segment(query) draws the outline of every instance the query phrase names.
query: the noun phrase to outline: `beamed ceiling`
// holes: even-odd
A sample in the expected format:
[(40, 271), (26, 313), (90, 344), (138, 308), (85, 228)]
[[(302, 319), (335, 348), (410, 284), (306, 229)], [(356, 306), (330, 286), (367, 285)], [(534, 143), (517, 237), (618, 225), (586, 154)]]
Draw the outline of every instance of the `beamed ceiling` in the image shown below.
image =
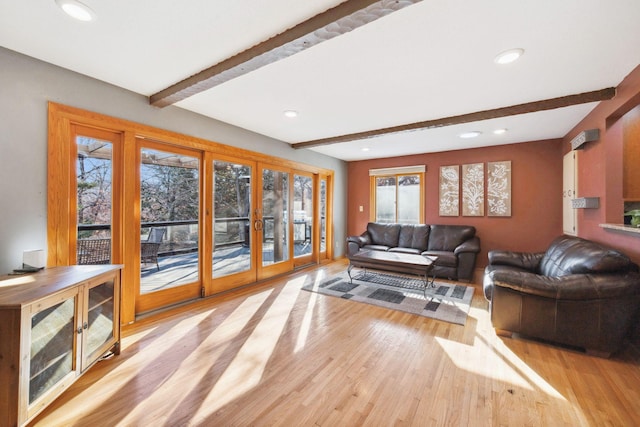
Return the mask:
[[(166, 0), (112, 1), (83, 0), (98, 16), (92, 23), (76, 22), (62, 13), (53, 0), (42, 0), (38, 5), (0, 0), (0, 45), (147, 96), (156, 108), (179, 107), (289, 143), (295, 149), (311, 149), (346, 161), (496, 145), (562, 137), (601, 101), (615, 97), (615, 87), (640, 63), (637, 48), (640, 44), (640, 3), (636, 0), (579, 0), (520, 2), (497, 0), (489, 2), (444, 0), (343, 1), (246, 0), (242, 1), (196, 0), (181, 2)], [(515, 63), (500, 65), (493, 62), (497, 53), (514, 48), (524, 49), (524, 55)], [(461, 139), (458, 135), (469, 130), (482, 132), (476, 139)], [(284, 117), (284, 110), (297, 110), (297, 118)], [(497, 129), (508, 129), (499, 136), (492, 132)]]

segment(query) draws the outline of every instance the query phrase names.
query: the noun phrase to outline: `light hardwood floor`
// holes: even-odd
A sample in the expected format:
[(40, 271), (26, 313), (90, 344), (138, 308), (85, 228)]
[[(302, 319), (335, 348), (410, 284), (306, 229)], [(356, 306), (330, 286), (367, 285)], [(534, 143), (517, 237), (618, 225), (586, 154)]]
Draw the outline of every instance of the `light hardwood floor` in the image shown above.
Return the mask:
[(122, 354), (98, 363), (35, 420), (36, 426), (226, 426), (269, 425), (292, 426), (441, 426), (640, 426), (640, 353), (632, 346), (608, 360), (529, 340), (497, 337), (491, 326), (486, 303), (478, 285), (465, 327), (299, 290), (304, 280), (319, 280), (347, 268), (342, 260), (148, 317), (123, 330)]

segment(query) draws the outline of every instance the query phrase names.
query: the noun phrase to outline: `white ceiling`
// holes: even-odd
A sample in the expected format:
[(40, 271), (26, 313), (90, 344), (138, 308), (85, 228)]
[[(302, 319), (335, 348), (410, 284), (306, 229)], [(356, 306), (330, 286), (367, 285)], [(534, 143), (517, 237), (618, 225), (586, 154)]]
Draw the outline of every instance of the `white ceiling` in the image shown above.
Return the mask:
[[(441, 118), (614, 87), (640, 63), (640, 0), (549, 0), (527, 1), (499, 0), (424, 0), (359, 28), (177, 103), (180, 107), (290, 143), (301, 142)], [(67, 17), (52, 0), (22, 1), (0, 0), (0, 45), (25, 54), (148, 96), (339, 4), (341, 0), (188, 0), (82, 0), (97, 14), (97, 20), (86, 24)], [(547, 111), (441, 128), (392, 134), (363, 140), (321, 146), (312, 149), (343, 160), (359, 160), (562, 137), (596, 105), (592, 103)], [(518, 62), (501, 67), (492, 61), (497, 53), (515, 47), (526, 49)], [(479, 138), (463, 140), (457, 136), (468, 129), (484, 132)], [(282, 113), (289, 108), (300, 112), (296, 119), (287, 119)], [(508, 133), (499, 136), (491, 134), (494, 128), (508, 128)]]

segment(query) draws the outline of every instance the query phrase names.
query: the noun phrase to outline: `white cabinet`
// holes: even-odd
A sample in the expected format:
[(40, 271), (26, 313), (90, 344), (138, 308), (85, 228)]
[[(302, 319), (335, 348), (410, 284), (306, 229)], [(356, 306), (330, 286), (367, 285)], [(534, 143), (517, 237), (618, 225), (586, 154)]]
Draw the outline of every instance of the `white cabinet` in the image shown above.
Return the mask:
[(120, 266), (108, 265), (88, 265), (49, 268), (33, 275), (0, 277), (0, 375), (0, 426), (23, 426), (55, 399), (85, 371), (110, 350), (119, 355), (120, 327)]

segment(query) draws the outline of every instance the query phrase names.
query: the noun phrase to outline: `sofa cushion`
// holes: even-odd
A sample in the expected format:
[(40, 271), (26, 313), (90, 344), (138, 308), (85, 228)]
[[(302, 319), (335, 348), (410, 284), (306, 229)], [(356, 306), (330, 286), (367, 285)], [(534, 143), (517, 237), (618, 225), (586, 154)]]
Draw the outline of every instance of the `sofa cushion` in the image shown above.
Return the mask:
[(448, 251), (453, 252), (459, 245), (475, 236), (475, 228), (472, 226), (446, 225), (431, 225), (428, 247), (428, 251)]
[(427, 249), (430, 229), (430, 225), (420, 224), (402, 224), (400, 230), (398, 245), (399, 247), (416, 249), (420, 251), (423, 251)]
[(403, 247), (397, 247), (395, 248), (390, 248), (388, 252), (406, 253), (411, 254), (418, 254), (418, 255), (422, 252), (418, 249)]
[(369, 223), (367, 226), (367, 230), (371, 238), (372, 245), (381, 245), (390, 247), (394, 247), (398, 246), (398, 242), (400, 230), (400, 224), (392, 223)]
[(363, 245), (363, 249), (372, 250), (385, 251), (387, 251), (391, 248), (389, 246), (379, 245), (365, 245), (364, 247)]
[(633, 268), (633, 264), (628, 257), (620, 252), (590, 241), (575, 237), (561, 236), (554, 240), (540, 262), (540, 275), (559, 277), (572, 274), (581, 274), (625, 272)]
[(452, 252), (444, 251), (432, 251), (431, 250), (422, 252), (422, 256), (436, 256), (437, 258), (435, 264), (441, 266), (453, 267), (457, 267), (458, 263), (458, 259), (456, 255)]

